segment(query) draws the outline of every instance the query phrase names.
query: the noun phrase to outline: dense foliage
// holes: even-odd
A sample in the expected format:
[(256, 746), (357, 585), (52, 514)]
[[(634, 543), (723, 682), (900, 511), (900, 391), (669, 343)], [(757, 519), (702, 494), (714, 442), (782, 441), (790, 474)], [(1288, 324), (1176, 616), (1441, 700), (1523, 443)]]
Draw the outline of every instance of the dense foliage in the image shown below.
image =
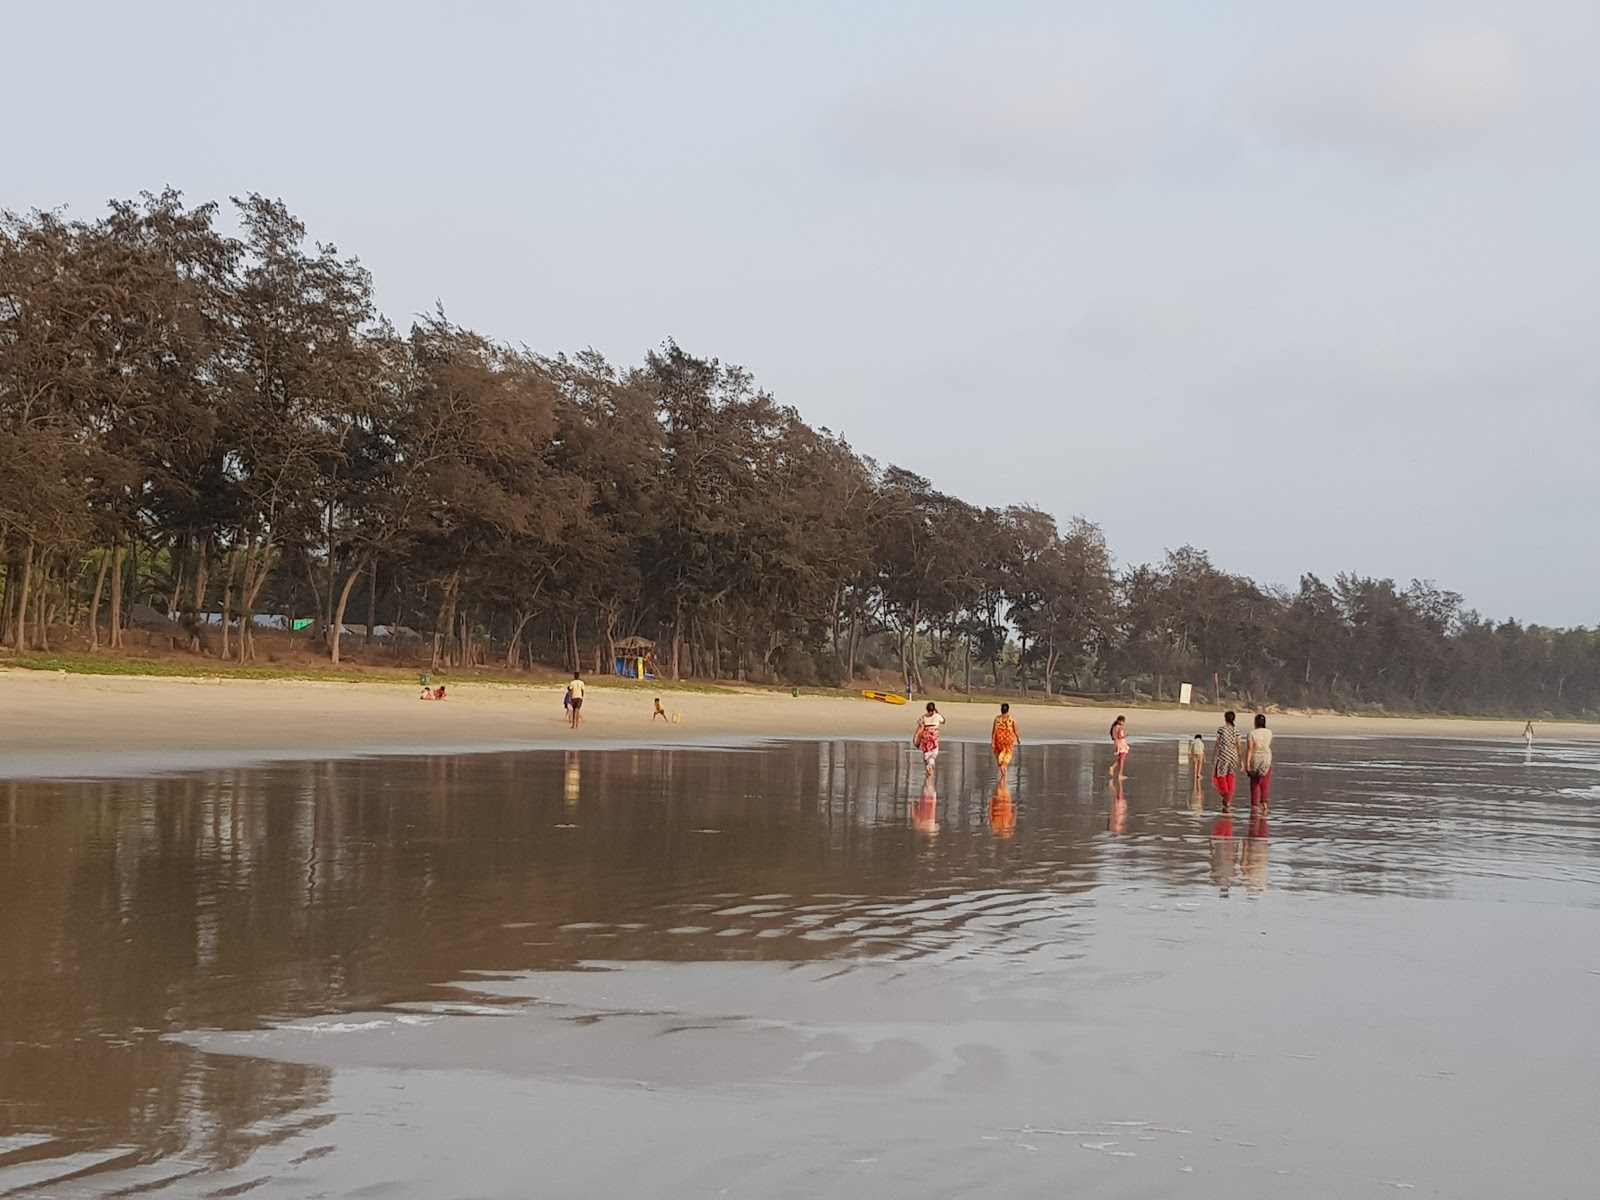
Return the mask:
[(637, 367), (618, 368), (592, 352), (551, 358), (489, 340), (435, 313), (401, 335), (375, 312), (368, 272), (307, 234), (281, 203), (256, 196), (237, 202), (239, 235), (222, 233), (215, 204), (189, 208), (173, 191), (115, 204), (95, 222), (41, 212), (0, 221), (0, 635), (16, 651), (48, 647), (53, 628), (79, 627), (93, 648), (119, 646), (135, 602), (178, 616), (196, 652), (251, 660), (261, 612), (314, 617), (312, 637), (337, 662), (352, 622), (423, 631), (419, 651), (436, 663), (603, 665), (623, 636), (651, 637), (664, 674), (837, 684), (885, 668), (929, 686), (1174, 696), (1181, 679), (1256, 702), (1577, 715), (1600, 710), (1600, 642), (1594, 632), (1488, 623), (1433, 585), (1341, 576), (1330, 585), (1308, 574), (1291, 593), (1219, 571), (1195, 548), (1118, 574), (1099, 528), (1025, 507), (979, 509), (896, 467), (881, 467), (772, 399), (745, 371), (665, 345)]

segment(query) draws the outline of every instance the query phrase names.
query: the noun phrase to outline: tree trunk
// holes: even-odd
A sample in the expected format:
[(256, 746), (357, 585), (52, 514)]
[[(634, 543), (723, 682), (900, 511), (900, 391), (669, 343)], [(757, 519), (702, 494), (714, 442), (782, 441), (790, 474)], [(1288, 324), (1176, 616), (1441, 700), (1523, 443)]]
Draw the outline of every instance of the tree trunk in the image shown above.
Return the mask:
[(436, 619), (431, 668), (436, 671), (442, 663), (446, 639), (449, 635), (453, 624), (457, 590), (459, 583), (459, 572), (454, 572), (447, 581)]
[(349, 573), (339, 594), (336, 608), (330, 626), (329, 638), (330, 662), (337, 665), (340, 661), (340, 642), (346, 609), (351, 592), (358, 578), (365, 569), (365, 563), (358, 563)]
[(39, 580), (34, 589), (35, 595), (35, 620), (36, 632), (34, 644), (37, 649), (48, 652), (50, 648), (48, 641), (47, 618), (47, 596), (49, 584), (49, 562), (46, 556), (41, 555), (38, 571)]
[(364, 645), (369, 646), (374, 642), (377, 613), (378, 562), (375, 555), (372, 561), (369, 582), (366, 630), (363, 641)]
[(17, 591), (15, 616), (12, 622), (13, 636), (13, 644), (18, 653), (25, 653), (28, 648), (27, 617), (28, 611), (27, 606), (32, 584), (34, 557), (34, 547), (31, 538), (26, 545), (23, 561), (21, 579)]
[(114, 542), (112, 554), (110, 613), (109, 618), (109, 644), (111, 648), (121, 648), (123, 577), (122, 563), (123, 559), (123, 547), (119, 539)]
[(521, 647), (521, 639), (526, 627), (535, 615), (534, 611), (519, 613), (509, 641), (506, 658), (506, 668), (510, 670), (516, 668)]
[(232, 615), (233, 581), (235, 554), (230, 549), (225, 561), (224, 588), (222, 600), (222, 627), (220, 657), (225, 662), (229, 660), (231, 646), (230, 637), (230, 624)]
[(190, 650), (204, 650), (205, 645), (202, 633), (201, 619), (205, 611), (207, 594), (209, 586), (209, 570), (208, 543), (202, 540), (199, 550), (193, 594), (190, 627)]
[(325, 590), (327, 598), (325, 608), (328, 614), (327, 626), (332, 627), (332, 610), (334, 606), (333, 594), (336, 577), (336, 569), (332, 503), (330, 500), (325, 507), (326, 559), (326, 577)]
[[(274, 537), (270, 533), (259, 549), (249, 548), (245, 553), (241, 570), (239, 663), (243, 663), (255, 653), (252, 624), (256, 601), (270, 573)], [(289, 616), (292, 631), (293, 612)]]
[(91, 653), (99, 651), (99, 614), (103, 589), (111, 559), (111, 552), (107, 550), (102, 553), (91, 603), (89, 617), (89, 649)]

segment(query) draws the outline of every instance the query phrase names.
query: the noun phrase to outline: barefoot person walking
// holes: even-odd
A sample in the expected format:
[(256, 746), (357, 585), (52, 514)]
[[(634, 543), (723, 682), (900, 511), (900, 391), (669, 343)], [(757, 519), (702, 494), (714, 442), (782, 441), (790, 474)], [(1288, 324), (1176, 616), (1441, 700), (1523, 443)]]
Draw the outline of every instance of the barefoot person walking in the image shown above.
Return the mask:
[(1015, 720), (1010, 714), (1009, 703), (1001, 703), (999, 715), (995, 718), (992, 729), (991, 745), (1002, 780), (1009, 769), (1014, 752), (1020, 744), (1020, 736)]
[(572, 679), (568, 684), (566, 690), (566, 698), (569, 716), (570, 726), (575, 729), (581, 724), (582, 718), (581, 712), (585, 689), (580, 673), (575, 671)]
[(922, 753), (927, 777), (931, 779), (939, 751), (939, 734), (945, 718), (937, 711), (935, 702), (927, 702), (925, 713), (919, 718), (912, 742)]
[(1115, 760), (1108, 772), (1108, 777), (1116, 777), (1119, 781), (1125, 778), (1125, 765), (1129, 751), (1129, 744), (1126, 737), (1125, 716), (1119, 715), (1110, 728), (1109, 733), (1114, 745)]
[(1268, 727), (1265, 714), (1257, 714), (1254, 719), (1254, 727), (1248, 738), (1245, 762), (1245, 767), (1250, 783), (1250, 801), (1253, 814), (1265, 815), (1268, 807), (1273, 760), (1272, 747), (1273, 733)]
[(1230, 808), (1236, 785), (1236, 775), (1240, 765), (1239, 737), (1235, 725), (1236, 713), (1230, 710), (1224, 713), (1224, 724), (1218, 727), (1213, 756), (1213, 783), (1225, 809)]

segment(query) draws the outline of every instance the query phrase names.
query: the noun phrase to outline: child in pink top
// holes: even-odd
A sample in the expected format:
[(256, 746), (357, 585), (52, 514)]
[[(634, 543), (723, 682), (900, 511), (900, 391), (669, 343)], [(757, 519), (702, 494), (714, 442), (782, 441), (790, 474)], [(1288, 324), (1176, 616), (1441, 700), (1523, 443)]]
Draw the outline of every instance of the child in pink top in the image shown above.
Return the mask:
[(1109, 732), (1114, 744), (1115, 762), (1108, 771), (1108, 777), (1114, 776), (1120, 779), (1125, 777), (1125, 765), (1129, 750), (1129, 744), (1126, 737), (1124, 716), (1118, 715)]

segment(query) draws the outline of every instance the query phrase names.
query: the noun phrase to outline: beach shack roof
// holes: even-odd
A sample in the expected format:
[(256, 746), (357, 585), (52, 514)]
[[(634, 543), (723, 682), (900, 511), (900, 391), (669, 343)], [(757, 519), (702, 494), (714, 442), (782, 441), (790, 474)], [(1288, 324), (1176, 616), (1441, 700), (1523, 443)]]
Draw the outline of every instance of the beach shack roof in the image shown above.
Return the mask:
[(615, 642), (615, 649), (618, 654), (633, 654), (653, 650), (654, 641), (640, 637), (628, 637)]

